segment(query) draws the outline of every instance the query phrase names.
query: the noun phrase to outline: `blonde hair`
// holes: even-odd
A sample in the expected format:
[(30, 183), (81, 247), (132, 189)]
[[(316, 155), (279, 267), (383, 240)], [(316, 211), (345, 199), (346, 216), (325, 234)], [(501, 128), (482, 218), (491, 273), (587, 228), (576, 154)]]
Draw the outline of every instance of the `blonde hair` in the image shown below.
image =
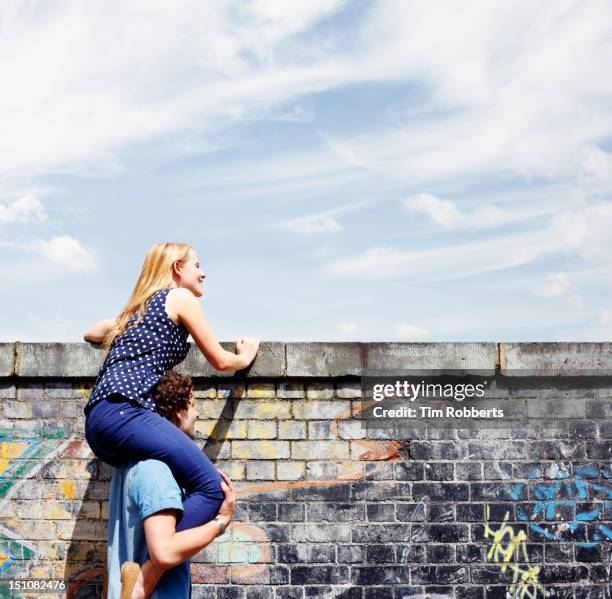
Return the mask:
[(106, 356), (115, 337), (122, 334), (126, 331), (128, 322), (134, 313), (139, 312), (136, 320), (131, 326), (135, 327), (139, 325), (143, 317), (148, 299), (157, 291), (171, 286), (173, 282), (173, 267), (176, 262), (182, 262), (187, 259), (191, 245), (184, 243), (161, 242), (151, 247), (146, 255), (137, 281), (125, 307), (116, 320), (116, 325), (105, 337), (103, 342), (104, 356)]

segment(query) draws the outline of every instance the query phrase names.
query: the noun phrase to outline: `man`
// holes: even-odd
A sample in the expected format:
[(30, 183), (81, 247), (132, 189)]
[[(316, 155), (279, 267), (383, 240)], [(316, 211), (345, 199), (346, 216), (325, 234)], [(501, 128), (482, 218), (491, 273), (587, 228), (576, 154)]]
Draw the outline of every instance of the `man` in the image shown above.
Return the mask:
[[(225, 498), (216, 517), (202, 526), (177, 532), (175, 528), (182, 509), (182, 492), (167, 465), (161, 461), (152, 459), (132, 463), (125, 467), (114, 469), (110, 488), (108, 542), (108, 599), (117, 599), (130, 596), (134, 599), (188, 599), (190, 595), (189, 559), (223, 532), (230, 521), (235, 507), (235, 490), (229, 478), (219, 470), (224, 481), (221, 485)], [(160, 381), (156, 389), (155, 396), (158, 412), (172, 422), (191, 438), (195, 438), (195, 422), (199, 416), (195, 406), (190, 377), (169, 371)], [(131, 581), (125, 569), (122, 595), (122, 566), (127, 561), (143, 565), (139, 577), (134, 581), (138, 568)], [(135, 587), (132, 594), (129, 589)]]

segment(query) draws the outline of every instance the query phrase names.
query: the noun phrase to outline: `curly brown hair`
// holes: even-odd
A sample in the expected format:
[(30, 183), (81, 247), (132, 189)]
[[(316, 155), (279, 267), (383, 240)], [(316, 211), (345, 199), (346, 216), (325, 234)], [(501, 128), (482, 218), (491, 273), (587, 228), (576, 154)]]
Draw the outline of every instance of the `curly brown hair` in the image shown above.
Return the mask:
[(165, 373), (160, 379), (153, 391), (153, 395), (156, 405), (158, 413), (172, 422), (176, 422), (176, 416), (177, 412), (188, 409), (192, 390), (192, 378), (188, 375), (183, 375), (171, 370)]

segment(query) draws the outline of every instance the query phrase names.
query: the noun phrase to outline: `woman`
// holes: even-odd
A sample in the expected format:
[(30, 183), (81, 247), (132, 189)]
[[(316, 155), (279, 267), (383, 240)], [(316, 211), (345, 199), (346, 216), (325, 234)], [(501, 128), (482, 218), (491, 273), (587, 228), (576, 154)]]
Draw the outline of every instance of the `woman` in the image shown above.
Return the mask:
[(84, 333), (85, 341), (103, 343), (107, 353), (86, 407), (86, 438), (94, 454), (111, 465), (146, 459), (159, 459), (167, 464), (186, 493), (182, 517), (177, 526), (178, 531), (202, 525), (213, 518), (224, 499), (221, 476), (207, 456), (185, 434), (156, 412), (152, 391), (163, 374), (184, 359), (188, 351), (187, 339), (188, 333), (216, 371), (230, 372), (245, 368), (253, 362), (259, 347), (259, 340), (251, 337), (238, 340), (234, 353), (224, 350), (216, 339), (196, 298), (202, 297), (202, 282), (206, 275), (201, 271), (198, 256), (190, 245), (183, 243), (161, 243), (152, 247), (146, 255), (140, 274), (126, 307), (116, 319), (101, 321)]

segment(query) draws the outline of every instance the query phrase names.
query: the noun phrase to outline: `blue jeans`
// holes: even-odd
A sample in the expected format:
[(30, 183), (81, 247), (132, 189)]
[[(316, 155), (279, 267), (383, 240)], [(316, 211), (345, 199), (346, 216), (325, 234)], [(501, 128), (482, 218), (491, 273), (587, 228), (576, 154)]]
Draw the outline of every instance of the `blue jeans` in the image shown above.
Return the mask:
[(221, 486), (222, 478), (214, 465), (193, 440), (171, 422), (157, 413), (140, 406), (117, 393), (93, 405), (86, 419), (85, 436), (92, 450), (97, 457), (113, 466), (121, 466), (130, 462), (148, 459), (161, 460), (169, 466), (177, 482), (185, 491), (182, 516), (177, 523), (177, 531), (199, 526), (211, 520), (218, 512), (224, 498)]

